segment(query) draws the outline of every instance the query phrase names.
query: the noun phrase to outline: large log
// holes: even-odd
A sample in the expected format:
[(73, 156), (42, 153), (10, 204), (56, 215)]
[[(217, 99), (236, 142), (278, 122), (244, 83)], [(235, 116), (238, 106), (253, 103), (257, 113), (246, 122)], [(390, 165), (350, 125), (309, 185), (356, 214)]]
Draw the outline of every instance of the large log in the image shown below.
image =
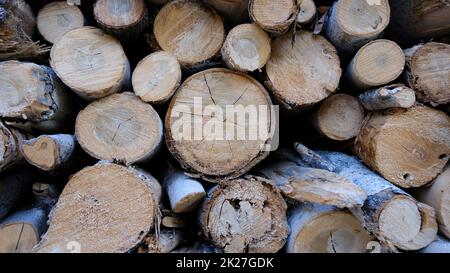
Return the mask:
[(165, 122), (167, 147), (184, 168), (195, 176), (214, 182), (226, 179), (235, 178), (245, 173), (268, 155), (273, 136), (276, 121), (273, 112), (271, 100), (264, 87), (252, 78), (244, 74), (225, 69), (218, 68), (208, 70), (195, 74), (185, 81), (176, 93), (169, 106)]
[(424, 106), (417, 106), (406, 110), (400, 109), (385, 113), (379, 112), (372, 112), (357, 138), (355, 144), (355, 150), (358, 156), (369, 166), (391, 182), (403, 188), (420, 187), (430, 182), (442, 171), (448, 160), (450, 152), (450, 119), (447, 114)]
[(298, 111), (315, 104), (326, 98), (337, 89), (342, 72), (339, 57), (334, 47), (324, 38), (307, 31), (303, 31), (295, 35), (295, 42), (292, 41), (292, 35), (286, 34), (275, 39), (272, 45), (272, 54), (266, 66), (267, 85), (274, 95), (277, 101), (289, 111)]
[(406, 80), (409, 86), (416, 91), (418, 99), (433, 106), (450, 103), (450, 45), (442, 43), (429, 42), (423, 45), (418, 45), (412, 48), (405, 50), (406, 60)]
[(82, 27), (69, 31), (64, 35), (53, 45), (50, 56), (51, 58), (51, 66), (62, 81), (83, 99), (90, 100), (98, 99), (123, 90), (130, 86), (130, 69), (128, 60), (120, 43), (113, 37), (104, 33), (102, 30), (92, 27)]
[(287, 205), (279, 192), (276, 188), (270, 181), (256, 177), (245, 177), (245, 178), (234, 180), (227, 183), (221, 184), (212, 189), (204, 203), (201, 215), (201, 226), (207, 238), (213, 243), (228, 253), (241, 253), (245, 252), (254, 253), (274, 253), (281, 249), (285, 243), (289, 233), (289, 229), (286, 218), (286, 213)]
[(366, 110), (371, 111), (384, 110), (392, 108), (409, 108), (413, 106), (416, 102), (415, 91), (409, 88), (402, 84), (395, 84), (373, 89), (361, 94), (358, 98)]
[(3, 123), (0, 122), (0, 172), (4, 170), (18, 165), (23, 162), (23, 157), (20, 151), (20, 143), (29, 137), (27, 134), (24, 134), (19, 131), (15, 129), (6, 127)]
[(281, 0), (277, 1), (265, 0), (250, 0), (249, 3), (248, 11), (253, 22), (254, 22), (260, 26), (268, 32), (276, 35), (285, 33), (295, 21), (298, 9), (296, 0)]
[(143, 102), (131, 92), (116, 94), (93, 102), (78, 114), (75, 127), (75, 133), (80, 146), (89, 154), (98, 159), (113, 161), (117, 161), (129, 164), (146, 161), (152, 158), (161, 147), (163, 136), (163, 127), (162, 122), (158, 114), (151, 105)]
[(42, 240), (36, 248), (36, 252), (71, 252), (70, 247), (74, 245), (79, 247), (78, 251), (83, 253), (114, 252), (127, 252), (135, 248), (152, 228), (159, 229), (159, 204), (161, 196), (161, 188), (158, 182), (150, 174), (133, 167), (129, 168), (114, 164), (106, 163), (100, 163), (92, 167), (85, 168), (73, 176), (64, 189), (55, 207), (50, 216), (49, 228)]

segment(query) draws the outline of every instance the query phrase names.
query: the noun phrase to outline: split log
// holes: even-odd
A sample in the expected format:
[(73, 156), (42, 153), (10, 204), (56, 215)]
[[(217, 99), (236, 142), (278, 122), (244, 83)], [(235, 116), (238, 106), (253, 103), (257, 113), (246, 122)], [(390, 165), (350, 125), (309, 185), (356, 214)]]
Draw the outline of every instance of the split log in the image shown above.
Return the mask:
[(314, 35), (310, 32), (304, 31), (295, 35), (295, 43), (292, 42), (292, 35), (286, 34), (275, 39), (272, 45), (272, 54), (266, 66), (267, 79), (266, 83), (278, 102), (288, 110), (293, 111), (297, 111), (309, 106), (316, 104), (326, 98), (337, 89), (342, 72), (339, 57), (335, 49), (326, 39), (319, 35)]
[(8, 61), (0, 63), (0, 115), (10, 126), (17, 127), (24, 130), (35, 130), (52, 132), (66, 127), (73, 117), (72, 111), (75, 107), (71, 95), (64, 87), (53, 71), (48, 67), (26, 62)]
[[(271, 144), (276, 121), (273, 113), (271, 100), (264, 87), (251, 77), (244, 74), (225, 69), (218, 68), (208, 70), (195, 74), (185, 81), (176, 93), (169, 106), (165, 121), (166, 141), (168, 148), (184, 169), (191, 173), (195, 177), (200, 177), (208, 181), (215, 182), (238, 177), (245, 173), (268, 155), (268, 148)], [(231, 111), (229, 106), (235, 106)]]
[(140, 97), (143, 101), (155, 104), (162, 104), (168, 101), (173, 95), (179, 86), (181, 81), (182, 74), (180, 66), (177, 59), (168, 53), (163, 51), (159, 51), (149, 55), (139, 62), (132, 75), (132, 83), (135, 94)]
[(130, 69), (128, 60), (120, 43), (110, 35), (105, 34), (102, 30), (92, 27), (81, 27), (68, 32), (59, 39), (53, 46), (50, 54), (52, 67), (61, 80), (77, 94), (84, 99), (89, 100), (98, 99), (123, 90), (130, 85)]
[(420, 187), (432, 181), (444, 168), (449, 158), (450, 152), (450, 119), (447, 114), (424, 106), (417, 106), (406, 110), (401, 109), (386, 113), (376, 112), (371, 113), (355, 142), (355, 149), (358, 156), (369, 166), (391, 182), (403, 188)]
[(76, 143), (76, 138), (72, 135), (59, 134), (57, 135), (42, 135), (37, 138), (21, 141), (21, 151), (26, 161), (42, 170), (51, 171), (67, 166), (74, 154)]
[(9, 212), (13, 209), (26, 197), (31, 193), (31, 189), (34, 177), (33, 172), (28, 169), (24, 168), (20, 170), (13, 170), (6, 172), (2, 172), (0, 175), (0, 220), (7, 216)]
[(402, 49), (394, 42), (388, 40), (380, 39), (368, 43), (361, 48), (351, 62), (348, 67), (346, 76), (351, 85), (361, 90), (364, 90), (369, 88), (387, 84), (398, 78), (402, 73), (405, 66), (405, 56)]
[(159, 205), (161, 194), (161, 188), (158, 182), (149, 174), (141, 170), (131, 167), (127, 168), (119, 165), (107, 163), (100, 163), (92, 167), (85, 168), (73, 176), (67, 184), (50, 216), (49, 229), (35, 250), (39, 252), (70, 252), (70, 246), (75, 243), (80, 247), (78, 251), (84, 253), (105, 253), (128, 252), (142, 242), (146, 234), (154, 227), (158, 230), (159, 220)]
[(23, 162), (23, 157), (20, 151), (20, 144), (23, 140), (28, 138), (29, 136), (15, 129), (6, 127), (0, 121), (0, 172), (4, 170), (18, 165)]
[(243, 24), (235, 27), (229, 32), (222, 49), (222, 57), (228, 68), (243, 72), (251, 72), (260, 69), (265, 66), (271, 55), (271, 40), (267, 33), (255, 24)]
[(349, 212), (339, 210), (332, 206), (315, 205), (306, 203), (298, 206), (288, 212), (288, 220), (291, 231), (286, 246), (286, 252), (291, 253), (366, 253), (369, 242), (374, 240), (372, 236), (366, 231), (360, 221)]
[(418, 252), (422, 253), (448, 253), (446, 254), (450, 253), (450, 241), (444, 237), (438, 236), (435, 241), (433, 241), (430, 245), (423, 249)]
[(351, 139), (357, 136), (363, 124), (364, 118), (364, 109), (358, 99), (352, 96), (344, 94), (336, 94), (326, 99), (315, 111), (312, 117), (313, 125), (319, 133), (333, 140), (342, 141)]
[(320, 151), (316, 152), (310, 150), (300, 144), (296, 144), (296, 151), (300, 153), (308, 152), (306, 156), (313, 154), (317, 154), (316, 158), (326, 161), (330, 164), (335, 166), (335, 172), (340, 175), (347, 178), (365, 191), (368, 197), (364, 205), (360, 208), (355, 208), (351, 211), (363, 222), (366, 229), (378, 238), (380, 242), (386, 245), (393, 250), (397, 248), (404, 250), (418, 250), (430, 244), (436, 236), (438, 227), (436, 222), (434, 209), (424, 204), (417, 201), (405, 192), (391, 184), (386, 180), (370, 170), (356, 158), (341, 153)]
[(350, 208), (363, 205), (367, 197), (366, 193), (360, 188), (344, 177), (325, 170), (298, 166), (295, 162), (284, 161), (270, 164), (263, 166), (257, 170), (257, 174), (274, 182), (284, 196), (292, 200), (300, 202), (307, 202), (325, 205), (331, 205), (343, 208)]
[(194, 70), (207, 66), (209, 61), (218, 55), (225, 39), (225, 32), (223, 23), (219, 14), (213, 9), (199, 1), (185, 0), (176, 0), (170, 2), (163, 7), (155, 18), (154, 27), (154, 34), (158, 44), (164, 50), (175, 56), (183, 67)]
[(298, 8), (296, 0), (281, 0), (277, 1), (265, 0), (250, 0), (248, 10), (250, 17), (253, 21), (266, 31), (273, 34), (278, 35), (287, 32), (291, 25), (292, 25), (296, 18)]
[(416, 91), (416, 94), (419, 100), (434, 106), (450, 103), (450, 45), (441, 43), (431, 42), (423, 45), (419, 45), (409, 49), (405, 50), (406, 60), (406, 80), (409, 86)]
[(51, 2), (42, 8), (39, 12), (37, 18), (37, 27), (40, 33), (44, 39), (53, 44), (62, 36), (67, 32), (74, 29), (84, 26), (85, 20), (83, 15), (79, 8), (75, 5), (70, 5), (65, 1), (57, 1), (55, 2)]
[(448, 16), (450, 12), (450, 6), (445, 1), (437, 0), (403, 0), (401, 1), (391, 0), (390, 3), (392, 17), (391, 18), (391, 23), (389, 27), (397, 37), (400, 37), (407, 42), (420, 39), (426, 40), (450, 34), (450, 20)]
[(416, 196), (418, 200), (431, 206), (435, 209), (438, 223), (439, 225), (439, 230), (449, 238), (450, 238), (450, 166), (448, 166), (444, 172), (438, 176), (435, 180), (429, 187), (423, 188), (418, 189)]
[(224, 16), (226, 20), (234, 24), (244, 23), (242, 22), (248, 21), (249, 17), (248, 10), (249, 0), (205, 0), (205, 2), (213, 7), (217, 10)]
[(298, 13), (296, 19), (296, 23), (300, 24), (301, 25), (308, 24), (310, 23), (316, 18), (317, 10), (316, 6), (313, 0), (297, 0), (297, 4), (299, 8)]
[(409, 108), (415, 105), (416, 101), (415, 91), (407, 87), (402, 84), (394, 84), (367, 91), (359, 96), (360, 101), (366, 110), (371, 111), (385, 110), (392, 108)]
[(119, 38), (123, 43), (129, 43), (136, 40), (148, 25), (149, 19), (146, 5), (144, 0), (97, 0), (94, 5), (93, 13), (96, 21), (101, 28), (105, 30), (105, 32), (112, 34)]
[(33, 208), (31, 209), (23, 210), (16, 212), (8, 217), (0, 223), (0, 253), (31, 253), (33, 248), (40, 240), (42, 234), (46, 231), (47, 225), (47, 212), (40, 208)]
[(39, 56), (47, 52), (48, 48), (41, 46), (32, 40), (36, 24), (35, 18), (31, 8), (25, 0), (12, 0), (8, 1), (2, 1), (0, 5), (0, 60), (14, 59), (19, 58), (30, 58)]
[(138, 253), (169, 253), (179, 246), (183, 239), (182, 232), (179, 230), (173, 229), (171, 230), (162, 230), (158, 235), (154, 234), (148, 235), (144, 240), (144, 244), (138, 248)]
[(378, 0), (379, 4), (370, 4), (374, 1), (348, 0), (340, 0), (335, 3), (331, 9), (330, 14), (325, 26), (325, 35), (330, 42), (341, 52), (347, 54), (351, 54), (370, 41), (379, 37), (388, 25), (390, 20), (390, 9), (388, 0)]
[(93, 102), (78, 114), (75, 127), (75, 133), (80, 146), (89, 154), (94, 158), (111, 161), (118, 161), (127, 164), (146, 161), (152, 158), (159, 149), (162, 143), (163, 133), (163, 125), (158, 113), (154, 110), (152, 106), (142, 101), (131, 92), (116, 94)]
[(201, 225), (206, 236), (212, 243), (221, 248), (228, 253), (241, 253), (245, 252), (254, 253), (275, 253), (283, 247), (289, 232), (286, 216), (287, 205), (280, 193), (270, 181), (256, 177), (245, 177), (245, 178), (234, 180), (227, 183), (220, 184), (211, 190), (206, 199), (202, 209), (201, 218)]

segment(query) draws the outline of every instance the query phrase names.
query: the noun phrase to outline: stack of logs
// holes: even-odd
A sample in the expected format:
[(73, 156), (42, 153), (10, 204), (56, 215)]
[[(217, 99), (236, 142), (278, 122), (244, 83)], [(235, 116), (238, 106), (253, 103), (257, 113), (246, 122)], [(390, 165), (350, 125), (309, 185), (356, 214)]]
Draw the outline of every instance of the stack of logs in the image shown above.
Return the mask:
[[(450, 7), (446, 1), (421, 0), (322, 0), (120, 0), (74, 1), (39, 1), (11, 0), (0, 3), (0, 252), (42, 252), (238, 253), (385, 252), (415, 251), (426, 252), (450, 252), (450, 167), (446, 167), (450, 154)], [(221, 117), (217, 110), (239, 105), (245, 116), (247, 107), (279, 105), (280, 111), (264, 115), (256, 126), (246, 119), (236, 121)], [(235, 130), (252, 128), (265, 137), (256, 138), (224, 138), (214, 130), (195, 126), (204, 123)], [(195, 111), (199, 99), (215, 109)], [(180, 138), (180, 127), (184, 136), (192, 134), (201, 138)]]

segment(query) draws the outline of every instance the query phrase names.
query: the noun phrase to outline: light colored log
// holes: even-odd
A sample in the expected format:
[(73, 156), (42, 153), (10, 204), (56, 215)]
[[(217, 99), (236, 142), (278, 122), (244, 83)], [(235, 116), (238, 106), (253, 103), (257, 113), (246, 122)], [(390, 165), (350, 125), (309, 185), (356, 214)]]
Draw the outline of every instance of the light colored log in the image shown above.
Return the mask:
[(85, 18), (79, 8), (75, 5), (70, 5), (65, 1), (54, 1), (56, 2), (51, 2), (43, 7), (39, 12), (37, 16), (37, 27), (40, 33), (44, 38), (44, 39), (53, 44), (63, 35), (70, 30), (84, 26), (85, 22)]
[(353, 86), (361, 90), (366, 90), (370, 88), (387, 84), (398, 78), (403, 72), (405, 65), (405, 56), (402, 50), (395, 42), (383, 39), (380, 39), (369, 42), (360, 49), (352, 60), (347, 69), (346, 77)]
[(162, 122), (158, 114), (151, 105), (143, 102), (131, 92), (124, 92), (126, 93), (115, 94), (100, 100), (94, 101), (78, 114), (75, 129), (77, 140), (82, 148), (93, 157), (104, 160), (117, 161), (127, 164), (146, 161), (152, 158), (157, 152), (162, 144), (163, 134), (163, 127)]
[(296, 19), (297, 11), (298, 10), (296, 0), (281, 0), (277, 1), (265, 0), (250, 0), (248, 10), (250, 17), (252, 21), (261, 26), (265, 30), (271, 33), (276, 35), (285, 33)]
[(228, 68), (243, 72), (251, 72), (260, 69), (265, 66), (271, 55), (271, 40), (267, 33), (255, 24), (243, 24), (235, 27), (229, 32), (222, 49), (222, 57)]
[(296, 23), (301, 24), (299, 25), (307, 24), (311, 23), (316, 17), (317, 13), (317, 9), (315, 4), (313, 0), (297, 0), (297, 5), (299, 9), (296, 19)]
[(158, 235), (154, 234), (151, 234), (146, 237), (142, 246), (139, 247), (138, 252), (141, 253), (169, 253), (179, 246), (183, 240), (183, 236), (182, 231), (174, 229), (170, 230), (162, 230)]
[(303, 31), (295, 35), (295, 42), (292, 41), (292, 35), (286, 34), (275, 39), (272, 45), (272, 54), (266, 66), (266, 72), (267, 78), (266, 83), (278, 102), (285, 108), (290, 111), (298, 111), (315, 104), (326, 98), (336, 90), (338, 86), (342, 72), (339, 57), (334, 47), (323, 37), (307, 31)]
[(2, 219), (10, 213), (12, 209), (19, 205), (19, 203), (31, 193), (31, 188), (35, 178), (33, 172), (27, 168), (24, 168), (20, 170), (12, 170), (0, 173), (0, 220)]
[(243, 23), (249, 19), (248, 8), (249, 0), (205, 0), (205, 2), (213, 7), (217, 10), (224, 16), (226, 20), (234, 24)]
[(325, 35), (330, 42), (341, 52), (348, 54), (355, 52), (362, 46), (370, 41), (379, 37), (390, 22), (390, 8), (388, 0), (381, 0), (376, 2), (369, 0), (340, 0), (335, 2), (330, 11), (330, 15), (325, 26)]
[(173, 95), (179, 86), (181, 81), (182, 74), (180, 65), (177, 59), (167, 52), (159, 51), (149, 55), (139, 62), (132, 75), (132, 83), (134, 91), (143, 101), (155, 104), (162, 104), (168, 101)]
[(186, 227), (187, 225), (186, 221), (181, 216), (177, 215), (167, 215), (162, 218), (162, 225), (167, 228), (172, 228), (181, 229)]
[(40, 253), (47, 252), (71, 252), (70, 246), (75, 245), (79, 247), (78, 251), (82, 253), (108, 253), (127, 252), (141, 243), (147, 233), (153, 228), (159, 229), (159, 205), (161, 194), (161, 188), (157, 180), (147, 173), (134, 167), (124, 167), (119, 165), (102, 162), (94, 166), (86, 168), (72, 176), (62, 193), (55, 207), (50, 216), (49, 229), (35, 250)]
[(222, 249), (227, 253), (274, 253), (281, 249), (285, 243), (289, 232), (286, 216), (286, 212), (287, 206), (279, 191), (267, 180), (256, 177), (248, 177), (221, 184), (212, 189), (208, 195), (203, 206), (200, 220), (203, 231), (208, 239), (214, 244)]
[(20, 143), (29, 137), (31, 137), (26, 134), (24, 134), (19, 131), (15, 129), (6, 127), (3, 123), (0, 122), (0, 172), (7, 169), (23, 163), (23, 157), (20, 151)]
[(85, 100), (92, 100), (104, 97), (114, 93), (124, 91), (130, 84), (130, 69), (128, 60), (120, 43), (113, 37), (104, 33), (102, 30), (92, 27), (81, 27), (68, 32), (59, 39), (53, 46), (50, 54), (52, 67), (61, 80), (76, 93)]
[(450, 119), (447, 114), (424, 106), (416, 106), (405, 110), (401, 109), (386, 113), (375, 112), (371, 113), (356, 140), (355, 145), (356, 154), (369, 166), (391, 182), (403, 188), (420, 187), (432, 181), (444, 168), (449, 158), (450, 150)]
[(414, 90), (411, 89), (402, 84), (394, 84), (370, 90), (360, 95), (359, 98), (360, 101), (366, 110), (371, 111), (385, 110), (392, 108), (409, 108), (413, 106), (416, 102), (416, 98)]

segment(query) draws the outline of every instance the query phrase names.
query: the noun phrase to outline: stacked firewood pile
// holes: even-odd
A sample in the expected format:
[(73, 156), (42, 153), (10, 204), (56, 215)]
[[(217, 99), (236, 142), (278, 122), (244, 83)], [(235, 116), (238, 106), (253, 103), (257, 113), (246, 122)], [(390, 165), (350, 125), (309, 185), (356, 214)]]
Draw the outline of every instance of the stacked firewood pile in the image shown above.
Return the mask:
[(2, 0), (0, 9), (0, 252), (105, 252), (176, 253), (375, 252), (450, 252), (450, 168), (446, 167), (450, 154), (450, 4), (442, 0), (155, 0), (40, 1)]

